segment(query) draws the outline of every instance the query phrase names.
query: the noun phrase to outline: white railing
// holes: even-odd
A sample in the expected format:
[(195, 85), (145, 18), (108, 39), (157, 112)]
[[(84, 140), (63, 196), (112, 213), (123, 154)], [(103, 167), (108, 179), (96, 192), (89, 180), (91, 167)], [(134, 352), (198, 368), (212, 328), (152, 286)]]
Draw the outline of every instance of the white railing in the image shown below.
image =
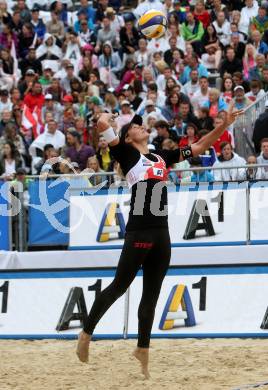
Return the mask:
[(238, 154), (246, 159), (250, 155), (254, 154), (254, 145), (252, 141), (253, 132), (255, 123), (258, 118), (265, 110), (265, 103), (268, 98), (268, 91), (264, 96), (257, 100), (249, 106), (244, 110), (244, 114), (237, 118), (237, 119), (233, 126), (235, 146), (235, 149)]

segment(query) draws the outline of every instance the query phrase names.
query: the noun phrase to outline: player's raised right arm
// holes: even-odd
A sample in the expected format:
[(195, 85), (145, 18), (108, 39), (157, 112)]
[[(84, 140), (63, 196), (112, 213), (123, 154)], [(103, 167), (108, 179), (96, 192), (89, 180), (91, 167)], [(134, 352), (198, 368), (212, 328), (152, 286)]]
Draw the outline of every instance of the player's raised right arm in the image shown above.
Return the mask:
[(108, 143), (110, 146), (114, 146), (118, 145), (120, 141), (119, 137), (115, 132), (112, 126), (112, 124), (114, 120), (114, 115), (112, 114), (106, 113), (102, 113), (97, 123), (97, 126), (99, 134), (100, 135), (105, 138), (105, 139)]

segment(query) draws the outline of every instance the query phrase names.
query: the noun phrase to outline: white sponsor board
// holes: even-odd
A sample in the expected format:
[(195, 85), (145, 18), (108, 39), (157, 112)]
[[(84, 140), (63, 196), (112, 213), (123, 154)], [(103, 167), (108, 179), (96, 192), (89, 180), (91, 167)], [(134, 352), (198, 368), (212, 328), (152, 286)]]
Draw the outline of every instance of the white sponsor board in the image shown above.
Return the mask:
[[(181, 187), (179, 191), (176, 191), (176, 187), (171, 187), (168, 193), (168, 209), (169, 227), (172, 245), (189, 246), (220, 243), (245, 243), (247, 238), (246, 195), (245, 184), (237, 185), (229, 185), (228, 188), (218, 185), (211, 187), (207, 185)], [(108, 192), (102, 195), (84, 196), (70, 196), (70, 241), (69, 243), (71, 248), (91, 248), (121, 246), (124, 240), (118, 237), (118, 231), (121, 227), (115, 226), (115, 220), (110, 223), (113, 226), (101, 226), (105, 219), (105, 211), (110, 204), (115, 204), (119, 205), (120, 214), (126, 223), (128, 219), (130, 194), (127, 191), (121, 194)], [(205, 223), (207, 227), (211, 222), (212, 228), (209, 233), (204, 228), (195, 231), (194, 237), (186, 237), (187, 233), (187, 226), (194, 226), (194, 208), (201, 215), (196, 220), (200, 223), (204, 222), (202, 216), (208, 217)], [(105, 241), (100, 241), (98, 236), (102, 231), (105, 233), (115, 230)], [(202, 203), (195, 203), (200, 200)], [(204, 204), (207, 210), (203, 208)]]
[[(111, 249), (109, 250), (100, 248), (97, 250), (93, 249), (89, 250), (71, 251), (13, 252), (0, 252), (0, 270), (17, 270), (64, 269), (113, 268), (117, 266), (119, 260), (121, 249)], [(212, 266), (233, 264), (268, 264), (268, 245), (238, 245), (236, 246), (229, 246), (173, 247), (171, 253), (171, 266), (200, 266), (208, 265)]]
[[(192, 337), (200, 337), (203, 335), (212, 336), (259, 335), (259, 337), (268, 337), (268, 330), (264, 330), (260, 328), (268, 305), (268, 274), (242, 274), (243, 272), (247, 273), (246, 269), (241, 268), (237, 271), (234, 267), (234, 269), (229, 269), (227, 273), (223, 275), (219, 274), (227, 269), (218, 270), (208, 269), (203, 272), (197, 269), (193, 270), (188, 270), (188, 275), (182, 270), (172, 270), (168, 276), (164, 280), (156, 311), (152, 332), (155, 336), (168, 337)], [(172, 312), (168, 311), (166, 319), (175, 318), (174, 327), (168, 330), (162, 330), (160, 324), (168, 299), (173, 287), (179, 285), (187, 286), (193, 309), (194, 316), (196, 324), (193, 326), (185, 326), (185, 320), (180, 317), (187, 318), (187, 313), (182, 312), (181, 306), (177, 312)], [(132, 286), (130, 293), (130, 308), (128, 334), (132, 335), (137, 333), (137, 312), (142, 290), (142, 278), (136, 278)], [(242, 272), (238, 275), (236, 272)]]
[[(82, 288), (87, 310), (88, 313), (95, 298), (95, 292), (96, 282), (100, 280), (102, 291), (111, 281), (112, 277), (91, 277), (81, 273), (76, 277), (65, 273), (63, 277), (55, 273), (47, 274), (27, 274), (25, 279), (22, 275), (10, 274), (1, 274), (0, 279), (0, 336), (11, 335), (15, 336), (23, 335), (27, 337), (49, 336), (53, 335), (59, 338), (69, 334), (75, 335), (81, 330), (80, 321), (71, 321), (67, 330), (61, 331), (57, 331), (56, 329), (65, 306), (68, 296), (73, 288)], [(96, 329), (95, 334), (103, 336), (107, 334), (110, 336), (115, 335), (122, 336), (124, 323), (124, 297), (121, 297), (104, 316)], [(78, 313), (77, 304), (73, 311)], [(94, 289), (88, 291), (88, 288)]]
[(268, 243), (268, 182), (260, 182), (258, 183), (254, 183), (250, 188), (250, 237), (253, 242), (260, 242), (260, 243), (264, 242)]
[[(156, 310), (155, 320), (153, 326), (152, 335), (156, 337), (214, 337), (219, 336), (268, 337), (268, 331), (260, 327), (266, 312), (268, 304), (268, 266), (255, 267), (251, 266), (240, 267), (170, 269), (164, 281)], [(96, 292), (103, 289), (112, 281), (113, 271), (81, 271), (0, 273), (0, 338), (10, 337), (25, 338), (56, 337), (54, 338), (75, 337), (81, 328), (80, 321), (72, 321), (65, 327), (58, 329), (62, 313), (66, 313), (64, 320), (69, 318), (65, 303), (73, 300), (66, 300), (73, 288), (82, 289), (88, 313), (94, 300)], [(131, 336), (136, 335), (138, 326), (137, 317), (138, 307), (142, 290), (142, 276), (138, 275), (130, 288), (130, 298), (128, 311), (126, 304), (126, 295), (119, 299), (108, 311), (101, 320), (96, 328), (95, 335), (101, 337), (122, 337), (124, 326), (128, 323), (127, 335)], [(176, 289), (188, 287), (188, 298), (183, 294), (187, 311), (182, 312), (177, 295), (173, 303), (173, 298), (166, 304), (175, 285)], [(169, 330), (164, 330), (160, 323), (163, 318), (174, 322)], [(191, 326), (186, 326), (187, 320), (195, 318)], [(78, 312), (78, 308), (74, 306), (70, 313)], [(192, 312), (189, 311), (189, 299), (192, 306)]]

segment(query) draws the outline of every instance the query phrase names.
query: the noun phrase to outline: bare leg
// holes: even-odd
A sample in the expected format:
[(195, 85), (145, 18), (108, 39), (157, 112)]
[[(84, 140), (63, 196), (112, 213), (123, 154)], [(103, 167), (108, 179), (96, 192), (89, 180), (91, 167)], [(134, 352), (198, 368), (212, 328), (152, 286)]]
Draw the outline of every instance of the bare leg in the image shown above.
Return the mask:
[(91, 336), (86, 333), (83, 331), (79, 334), (77, 348), (76, 353), (80, 361), (87, 364), (88, 360), (89, 344), (91, 340)]
[(134, 350), (133, 355), (138, 361), (139, 361), (141, 365), (141, 369), (142, 373), (145, 377), (145, 379), (150, 379), (150, 376), (148, 368), (149, 360), (149, 348), (142, 348), (138, 347)]

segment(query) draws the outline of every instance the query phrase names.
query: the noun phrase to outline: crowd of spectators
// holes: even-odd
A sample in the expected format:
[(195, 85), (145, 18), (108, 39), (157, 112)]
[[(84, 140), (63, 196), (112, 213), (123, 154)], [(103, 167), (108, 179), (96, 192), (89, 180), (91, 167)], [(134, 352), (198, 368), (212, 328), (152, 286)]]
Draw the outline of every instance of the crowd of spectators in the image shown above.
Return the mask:
[[(97, 135), (96, 124), (100, 113), (107, 112), (118, 114), (115, 121), (115, 131), (119, 132), (121, 127), (130, 121), (135, 113), (142, 116), (144, 125), (150, 134), (150, 151), (161, 148), (172, 149), (190, 145), (209, 132), (223, 120), (224, 111), (231, 105), (238, 109), (244, 109), (268, 93), (268, 3), (252, 0), (145, 0), (133, 5), (130, 1), (112, 0), (101, 0), (91, 3), (86, 0), (80, 0), (79, 4), (61, 1), (48, 2), (31, 0), (0, 0), (0, 176), (6, 180), (13, 180), (15, 175), (49, 173), (59, 174), (77, 172), (87, 169), (93, 172), (116, 172), (118, 166), (113, 160), (106, 141)], [(214, 145), (203, 156), (174, 165), (175, 169), (184, 169), (180, 173), (170, 172), (170, 179), (177, 183), (181, 181), (196, 181), (266, 179), (266, 169), (228, 169), (237, 166), (258, 163), (268, 165), (268, 103), (266, 110), (256, 122), (253, 137), (254, 149), (250, 155), (237, 155), (242, 138), (234, 135), (233, 128), (227, 129)], [(137, 28), (137, 18), (150, 9), (159, 9), (167, 15), (168, 27), (165, 36), (158, 39), (145, 40)], [(187, 172), (188, 167), (226, 167), (223, 171)], [(57, 157), (57, 164), (49, 164), (46, 160)], [(102, 181), (104, 176), (100, 175), (94, 183)], [(59, 163), (65, 160), (70, 164)]]

